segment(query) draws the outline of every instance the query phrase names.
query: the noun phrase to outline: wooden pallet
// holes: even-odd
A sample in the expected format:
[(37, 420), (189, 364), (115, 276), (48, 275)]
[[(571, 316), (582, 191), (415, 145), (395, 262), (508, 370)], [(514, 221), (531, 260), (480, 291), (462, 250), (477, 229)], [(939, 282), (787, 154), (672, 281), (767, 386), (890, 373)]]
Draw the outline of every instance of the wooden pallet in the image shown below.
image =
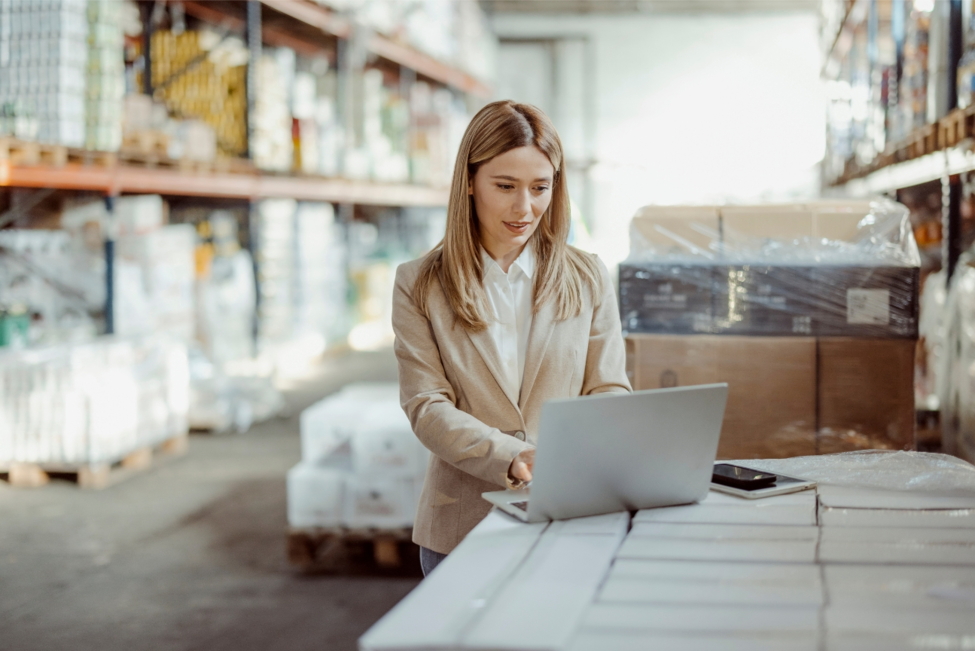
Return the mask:
[(102, 489), (115, 484), (158, 464), (162, 461), (184, 455), (188, 449), (188, 435), (184, 434), (166, 440), (155, 446), (141, 448), (112, 463), (82, 464), (48, 463), (27, 463), (15, 462), (0, 471), (0, 475), (5, 474), (9, 485), (20, 488), (35, 488), (48, 484), (52, 476), (73, 480), (81, 489)]
[(0, 137), (0, 160), (6, 160), (15, 166), (26, 166), (49, 165), (59, 167), (64, 166), (68, 160), (68, 147), (61, 145), (30, 142), (7, 137)]
[(116, 152), (70, 148), (67, 153), (69, 162), (75, 163), (79, 163), (84, 166), (115, 167), (118, 163), (118, 153)]
[(306, 571), (335, 569), (348, 556), (352, 547), (371, 549), (371, 560), (381, 569), (397, 569), (403, 567), (405, 560), (404, 551), (416, 548), (411, 541), (413, 528), (389, 529), (354, 529), (339, 527), (335, 528), (290, 528), (287, 533), (287, 552), (289, 563), (298, 568)]

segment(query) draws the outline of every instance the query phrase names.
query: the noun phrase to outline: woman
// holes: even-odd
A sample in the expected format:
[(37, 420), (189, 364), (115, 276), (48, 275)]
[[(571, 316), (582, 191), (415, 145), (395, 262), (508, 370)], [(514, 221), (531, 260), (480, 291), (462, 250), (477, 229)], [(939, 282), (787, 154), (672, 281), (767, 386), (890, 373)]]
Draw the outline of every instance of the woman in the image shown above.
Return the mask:
[(541, 407), (548, 399), (631, 390), (625, 371), (625, 353), (614, 290), (607, 269), (597, 258), (567, 245), (570, 217), (561, 143), (552, 123), (540, 110), (529, 105), (504, 100), (486, 105), (472, 120), (461, 143), (452, 180), (445, 238), (429, 255), (398, 267), (392, 316), (402, 404), (417, 436), (432, 453), (415, 521), (413, 539), (421, 548), (423, 574), (430, 572), (491, 509), (481, 497), (482, 492), (523, 486), (530, 481)]

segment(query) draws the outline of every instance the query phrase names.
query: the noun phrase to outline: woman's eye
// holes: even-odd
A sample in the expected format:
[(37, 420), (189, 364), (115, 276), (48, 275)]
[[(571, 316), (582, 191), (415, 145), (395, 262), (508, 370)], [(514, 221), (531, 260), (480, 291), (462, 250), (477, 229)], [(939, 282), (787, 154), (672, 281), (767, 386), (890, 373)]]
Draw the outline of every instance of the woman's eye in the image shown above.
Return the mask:
[(513, 189), (514, 185), (502, 184), (498, 184), (498, 187), (503, 190), (508, 190)]
[(536, 192), (544, 192), (548, 190), (549, 189), (548, 186), (539, 186), (535, 188)]

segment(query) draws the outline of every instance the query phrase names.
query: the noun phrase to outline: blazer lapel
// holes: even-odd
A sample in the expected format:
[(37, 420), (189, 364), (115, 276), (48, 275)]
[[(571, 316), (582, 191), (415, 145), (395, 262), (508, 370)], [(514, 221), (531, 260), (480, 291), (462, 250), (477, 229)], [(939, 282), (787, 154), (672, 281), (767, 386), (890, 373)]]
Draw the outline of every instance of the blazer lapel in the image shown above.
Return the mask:
[(518, 404), (516, 398), (511, 392), (507, 384), (497, 349), (487, 329), (477, 332), (472, 332), (465, 329), (469, 338), (502, 391), (517, 410)]
[(522, 409), (527, 403), (530, 393), (535, 381), (555, 326), (555, 303), (552, 299), (544, 303), (533, 317), (528, 342), (519, 406)]

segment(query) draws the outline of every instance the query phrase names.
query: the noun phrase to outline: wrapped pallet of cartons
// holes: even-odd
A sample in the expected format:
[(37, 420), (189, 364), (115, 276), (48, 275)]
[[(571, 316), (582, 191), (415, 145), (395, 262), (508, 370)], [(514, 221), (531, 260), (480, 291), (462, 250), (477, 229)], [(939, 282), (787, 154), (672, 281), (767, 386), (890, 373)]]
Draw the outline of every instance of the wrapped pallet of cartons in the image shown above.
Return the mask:
[(872, 448), (914, 448), (914, 351), (918, 328), (918, 254), (905, 207), (890, 201), (723, 207), (646, 207), (631, 222), (631, 256), (619, 266), (620, 315), (627, 339), (629, 372), (635, 390), (728, 381), (729, 400), (718, 454), (724, 458), (778, 457)]

